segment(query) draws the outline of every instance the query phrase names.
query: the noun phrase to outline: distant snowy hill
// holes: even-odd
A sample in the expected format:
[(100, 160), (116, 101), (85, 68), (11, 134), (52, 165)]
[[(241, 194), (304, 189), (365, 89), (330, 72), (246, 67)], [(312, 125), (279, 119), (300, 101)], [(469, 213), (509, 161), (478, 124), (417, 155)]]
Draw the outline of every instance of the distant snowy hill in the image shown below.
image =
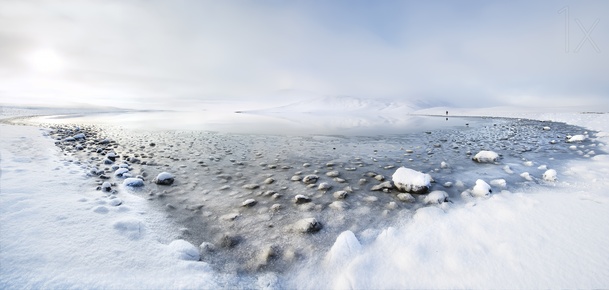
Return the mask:
[(285, 114), (292, 113), (317, 115), (332, 114), (363, 114), (370, 115), (379, 114), (383, 115), (404, 114), (409, 113), (421, 108), (413, 103), (409, 102), (394, 101), (378, 99), (370, 99), (347, 96), (326, 96), (305, 100), (299, 101), (286, 105), (257, 110), (243, 111), (246, 113), (269, 114)]

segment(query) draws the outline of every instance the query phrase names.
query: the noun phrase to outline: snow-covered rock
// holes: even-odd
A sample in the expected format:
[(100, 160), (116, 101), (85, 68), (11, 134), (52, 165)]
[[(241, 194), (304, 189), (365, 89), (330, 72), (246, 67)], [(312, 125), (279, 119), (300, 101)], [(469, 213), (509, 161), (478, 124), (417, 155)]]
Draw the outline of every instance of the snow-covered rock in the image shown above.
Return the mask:
[(176, 178), (171, 174), (167, 172), (163, 172), (159, 174), (158, 174), (156, 178), (152, 181), (155, 183), (161, 185), (170, 185), (174, 182), (174, 178)]
[(301, 180), (305, 183), (308, 184), (312, 184), (316, 183), (319, 178), (319, 176), (315, 175), (311, 174), (313, 175), (307, 175)]
[(71, 138), (78, 139), (85, 139), (85, 135), (84, 133), (80, 133), (75, 135)]
[(308, 197), (304, 195), (299, 194), (294, 197), (294, 201), (296, 204), (300, 204), (307, 203), (311, 201), (311, 198)]
[(197, 261), (200, 259), (200, 255), (199, 250), (195, 246), (188, 242), (182, 239), (178, 239), (171, 242), (168, 246), (169, 249), (176, 258), (183, 260)]
[(244, 201), (241, 205), (243, 207), (251, 207), (253, 206), (258, 202), (254, 199), (248, 199)]
[(115, 177), (116, 176), (119, 177), (123, 177), (124, 175), (125, 174), (129, 172), (129, 169), (125, 168), (120, 168), (118, 169), (114, 172)]
[(424, 199), (424, 203), (427, 204), (440, 204), (448, 201), (448, 195), (446, 192), (437, 190), (429, 193)]
[(431, 181), (432, 179), (430, 175), (409, 168), (403, 167), (399, 167), (396, 171), (392, 176), (393, 183), (398, 190), (405, 192), (420, 194), (428, 191), (431, 185)]
[(505, 179), (493, 179), (495, 180), (491, 180), (490, 185), (502, 188), (506, 188), (507, 187), (507, 183)]
[(531, 176), (529, 172), (524, 172), (520, 174), (521, 177), (528, 181), (533, 181), (533, 177)]
[(144, 186), (144, 181), (138, 178), (127, 178), (123, 181), (123, 185), (125, 186), (134, 187), (140, 187)]
[(303, 233), (313, 233), (318, 231), (322, 229), (322, 224), (315, 219), (316, 218), (306, 218), (300, 220), (293, 224), (293, 229), (298, 232)]
[(111, 183), (106, 181), (107, 182), (103, 182), (101, 186), (101, 190), (105, 192), (107, 192), (111, 191)]
[(549, 169), (543, 173), (543, 179), (546, 181), (548, 181), (552, 182), (557, 180), (557, 174), (556, 170), (552, 169)]
[(496, 162), (499, 158), (499, 154), (493, 151), (491, 151), (483, 150), (479, 152), (471, 159), (473, 160), (480, 163), (491, 163)]
[(570, 143), (577, 142), (581, 142), (586, 140), (588, 138), (584, 135), (575, 135), (573, 136), (572, 136), (566, 141)]
[(471, 195), (478, 197), (484, 197), (489, 196), (492, 192), (491, 186), (483, 180), (482, 179), (478, 179), (475, 185), (471, 191)]

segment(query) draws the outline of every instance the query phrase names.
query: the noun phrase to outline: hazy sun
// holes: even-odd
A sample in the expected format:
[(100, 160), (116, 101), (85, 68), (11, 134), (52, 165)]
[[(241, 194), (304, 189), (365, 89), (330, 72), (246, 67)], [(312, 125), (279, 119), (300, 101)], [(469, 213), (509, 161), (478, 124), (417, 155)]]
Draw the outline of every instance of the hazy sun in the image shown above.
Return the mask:
[(57, 54), (54, 50), (48, 49), (41, 49), (32, 52), (26, 56), (26, 61), (31, 67), (33, 69), (40, 72), (51, 73), (60, 72), (63, 70), (65, 63), (61, 56)]

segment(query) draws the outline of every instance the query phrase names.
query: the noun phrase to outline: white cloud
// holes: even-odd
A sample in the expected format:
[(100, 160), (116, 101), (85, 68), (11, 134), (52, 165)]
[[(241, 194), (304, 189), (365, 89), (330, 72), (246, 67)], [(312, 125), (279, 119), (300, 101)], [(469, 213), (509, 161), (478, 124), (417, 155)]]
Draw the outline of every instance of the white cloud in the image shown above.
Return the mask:
[[(577, 104), (582, 101), (607, 107), (607, 87), (609, 40), (609, 6), (606, 2), (564, 3), (552, 2), (520, 3), (494, 2), (458, 2), (426, 3), (397, 1), (393, 2), (309, 2), (143, 1), (20, 1), (0, 3), (0, 95), (3, 100), (17, 96), (38, 100), (84, 101), (96, 104), (123, 105), (131, 103), (162, 104), (169, 98), (193, 102), (213, 98), (260, 98), (281, 89), (303, 89), (325, 94), (422, 99), (435, 98), (463, 105), (500, 105), (526, 101), (530, 104), (544, 104), (551, 98), (562, 104)], [(60, 75), (41, 75), (21, 60), (29, 52), (42, 49), (53, 51), (60, 55), (64, 66)], [(574, 20), (578, 19), (588, 30), (597, 18), (601, 20), (589, 36), (602, 51), (598, 54), (587, 40), (578, 52), (565, 52), (565, 15), (557, 12), (567, 6), (570, 13), (570, 41), (572, 51), (585, 36)], [(46, 83), (33, 88), (23, 84)]]

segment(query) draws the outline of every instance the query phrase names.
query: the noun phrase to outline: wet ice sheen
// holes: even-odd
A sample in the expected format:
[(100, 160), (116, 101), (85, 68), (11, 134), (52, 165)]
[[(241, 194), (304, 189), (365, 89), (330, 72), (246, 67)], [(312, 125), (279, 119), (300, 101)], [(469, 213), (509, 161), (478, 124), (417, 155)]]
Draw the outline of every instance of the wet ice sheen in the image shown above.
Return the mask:
[[(567, 135), (584, 134), (584, 129), (566, 124), (512, 119), (479, 119), (476, 125), (422, 132), (376, 136), (300, 136), (237, 134), (197, 131), (137, 131), (107, 126), (101, 133), (103, 138), (114, 140), (119, 144), (114, 148), (121, 161), (134, 156), (147, 164), (131, 164), (131, 175), (147, 176), (144, 187), (131, 193), (145, 196), (185, 231), (179, 237), (195, 245), (213, 245), (214, 251), (202, 251), (201, 259), (224, 271), (286, 270), (305, 258), (317, 257), (328, 251), (340, 233), (349, 230), (360, 238), (372, 230), (398, 223), (409, 217), (414, 210), (437, 203), (426, 201), (426, 195), (413, 195), (416, 200), (400, 197), (395, 189), (370, 190), (388, 179), (401, 166), (430, 174), (434, 180), (429, 191), (446, 193), (448, 199), (457, 204), (462, 202), (462, 193), (467, 190), (476, 191), (479, 178), (487, 183), (499, 179), (504, 180), (507, 188), (522, 188), (539, 182), (545, 170), (526, 166), (526, 161), (542, 162), (548, 168), (559, 168), (565, 159), (583, 156), (583, 150), (570, 150)], [(498, 164), (480, 164), (472, 161), (472, 156), (486, 149), (501, 154)], [(66, 153), (80, 156), (82, 161), (102, 171), (109, 166), (91, 158), (96, 152), (72, 150)], [(175, 179), (172, 185), (153, 184), (152, 178), (163, 172), (169, 172)], [(314, 231), (293, 230), (313, 219), (321, 225)], [(526, 171), (537, 179), (527, 180), (519, 176)], [(584, 139), (575, 146), (590, 145), (594, 140)], [(295, 196), (307, 197), (310, 201), (296, 202)], [(315, 183), (310, 176), (317, 176)], [(326, 184), (321, 191), (319, 184)]]

